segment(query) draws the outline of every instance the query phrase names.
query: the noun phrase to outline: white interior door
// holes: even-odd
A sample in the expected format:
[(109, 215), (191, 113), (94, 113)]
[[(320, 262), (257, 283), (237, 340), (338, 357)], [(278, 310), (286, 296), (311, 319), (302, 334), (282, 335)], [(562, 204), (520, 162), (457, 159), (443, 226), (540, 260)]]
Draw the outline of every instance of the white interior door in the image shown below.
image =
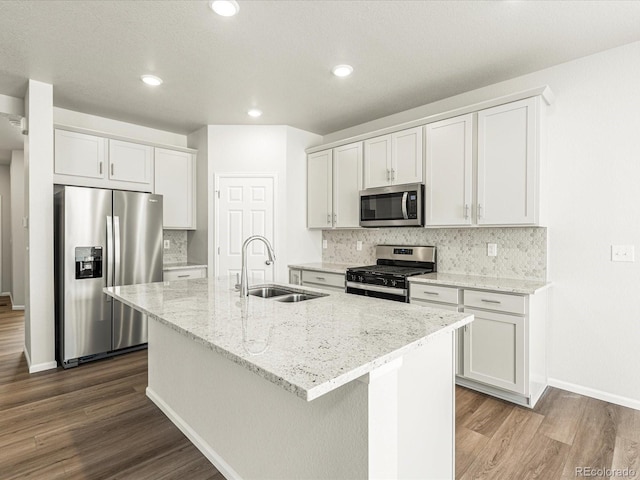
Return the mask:
[[(242, 245), (245, 239), (252, 235), (262, 235), (268, 239), (277, 253), (277, 248), (274, 236), (275, 229), (274, 206), (274, 176), (219, 176), (216, 183), (218, 193), (216, 223), (217, 253), (216, 276), (230, 276), (230, 284), (236, 284), (236, 274), (240, 275), (241, 269)], [(266, 248), (262, 242), (254, 241), (249, 246), (247, 253), (247, 263), (249, 284), (269, 282), (274, 280), (274, 266), (265, 264), (268, 258)]]

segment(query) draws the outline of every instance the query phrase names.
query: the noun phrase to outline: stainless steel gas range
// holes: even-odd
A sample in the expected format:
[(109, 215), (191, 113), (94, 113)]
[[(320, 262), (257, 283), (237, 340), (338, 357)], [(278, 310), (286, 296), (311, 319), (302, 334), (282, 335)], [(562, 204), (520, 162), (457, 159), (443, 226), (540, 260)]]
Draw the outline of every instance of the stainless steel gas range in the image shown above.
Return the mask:
[(346, 292), (355, 294), (404, 302), (409, 302), (409, 283), (407, 279), (410, 276), (436, 272), (436, 247), (430, 246), (407, 246), (379, 245), (376, 249), (377, 264), (368, 266), (349, 268), (346, 275)]

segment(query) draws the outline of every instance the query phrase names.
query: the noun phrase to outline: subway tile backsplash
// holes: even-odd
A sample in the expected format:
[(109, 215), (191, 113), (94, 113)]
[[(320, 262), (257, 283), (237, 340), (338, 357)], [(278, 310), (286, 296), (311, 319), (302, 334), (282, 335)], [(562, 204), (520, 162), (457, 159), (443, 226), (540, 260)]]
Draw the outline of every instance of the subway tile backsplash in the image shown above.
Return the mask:
[[(327, 240), (328, 248), (323, 250), (322, 260), (326, 262), (345, 263), (360, 265), (375, 264), (375, 246), (380, 244), (407, 245), (432, 245), (437, 247), (437, 269), (441, 272), (543, 281), (547, 281), (547, 229), (543, 227), (473, 228), (453, 228), (431, 229), (417, 228), (391, 228), (340, 230), (323, 230), (323, 239)], [(497, 256), (492, 257), (487, 256), (487, 243), (497, 243)], [(356, 251), (356, 241), (362, 241), (362, 251)]]
[(179, 230), (163, 230), (163, 240), (170, 240), (170, 249), (163, 249), (163, 264), (182, 262), (187, 262), (187, 231)]

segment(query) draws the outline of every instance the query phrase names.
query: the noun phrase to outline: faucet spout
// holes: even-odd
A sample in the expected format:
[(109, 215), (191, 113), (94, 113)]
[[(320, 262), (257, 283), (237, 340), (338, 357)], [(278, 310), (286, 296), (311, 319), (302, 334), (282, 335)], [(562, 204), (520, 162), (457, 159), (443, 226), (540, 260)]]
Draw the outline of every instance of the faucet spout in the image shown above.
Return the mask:
[(266, 263), (269, 265), (275, 261), (275, 254), (269, 241), (264, 236), (258, 235), (249, 236), (243, 243), (242, 248), (242, 262), (240, 286), (240, 297), (247, 297), (249, 293), (247, 266), (247, 248), (250, 243), (255, 240), (259, 240), (263, 242), (267, 249), (268, 259)]

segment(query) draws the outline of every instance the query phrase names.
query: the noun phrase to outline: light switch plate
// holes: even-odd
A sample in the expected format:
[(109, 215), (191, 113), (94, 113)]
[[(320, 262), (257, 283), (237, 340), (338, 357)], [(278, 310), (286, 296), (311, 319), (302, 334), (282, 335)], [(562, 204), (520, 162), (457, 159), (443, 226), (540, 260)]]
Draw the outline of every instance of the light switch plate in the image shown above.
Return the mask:
[(356, 244), (356, 250), (358, 251), (362, 251), (362, 241), (357, 241)]
[(327, 249), (328, 247), (328, 241), (325, 239), (323, 239), (322, 245), (323, 249)]
[(487, 243), (487, 255), (493, 257), (497, 256), (497, 244), (495, 243)]
[(612, 245), (611, 250), (611, 260), (614, 262), (634, 262), (635, 258), (634, 245)]
[(164, 240), (164, 249), (170, 249), (170, 240)]

